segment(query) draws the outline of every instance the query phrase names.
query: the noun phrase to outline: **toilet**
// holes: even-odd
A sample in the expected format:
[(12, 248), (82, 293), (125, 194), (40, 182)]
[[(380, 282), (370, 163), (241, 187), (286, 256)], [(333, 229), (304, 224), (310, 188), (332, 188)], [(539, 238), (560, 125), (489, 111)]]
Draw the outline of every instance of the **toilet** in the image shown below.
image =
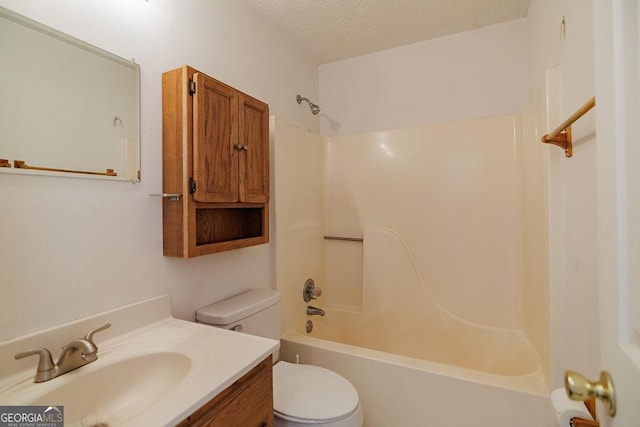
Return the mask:
[[(273, 353), (273, 373), (274, 427), (361, 427), (363, 423), (363, 414), (356, 389), (348, 380), (333, 371), (316, 366), (279, 361), (279, 349)], [(199, 323), (279, 340), (281, 325), (281, 302), (279, 293), (273, 290), (259, 289), (249, 291), (197, 310), (195, 319)]]

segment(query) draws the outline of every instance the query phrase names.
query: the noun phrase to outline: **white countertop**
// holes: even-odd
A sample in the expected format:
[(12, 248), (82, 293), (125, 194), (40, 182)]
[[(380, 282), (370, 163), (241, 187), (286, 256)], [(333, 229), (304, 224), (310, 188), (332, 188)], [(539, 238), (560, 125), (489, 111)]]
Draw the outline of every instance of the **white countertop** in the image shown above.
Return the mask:
[[(165, 295), (44, 331), (0, 343), (0, 405), (26, 405), (30, 404), (65, 405), (65, 426), (91, 424), (101, 422), (122, 426), (155, 425), (176, 425), (250, 370), (280, 346), (277, 341), (175, 319), (170, 314), (169, 296)], [(149, 401), (157, 386), (150, 382), (147, 394), (144, 384), (138, 393), (140, 401), (119, 402), (116, 406), (107, 404), (98, 414), (83, 413), (83, 408), (74, 407), (74, 402), (42, 402), (38, 400), (56, 389), (83, 378), (101, 378), (101, 383), (87, 389), (86, 393), (98, 393), (111, 381), (126, 381), (126, 370), (118, 369), (109, 370), (110, 365), (123, 366), (117, 364), (151, 354), (177, 354), (180, 360), (189, 361), (182, 365), (186, 373), (167, 391)], [(111, 328), (94, 336), (94, 340), (98, 346), (98, 360), (47, 382), (37, 384), (33, 382), (37, 364), (37, 356), (14, 361), (14, 353), (41, 347), (50, 348), (55, 361), (59, 355), (57, 349), (74, 339), (83, 336), (87, 331), (108, 322), (112, 324)], [(135, 369), (155, 369), (140, 358), (144, 364), (133, 365)], [(91, 376), (99, 372), (113, 372), (114, 376)], [(158, 372), (159, 382), (166, 373)], [(46, 346), (46, 341), (57, 341)], [(82, 413), (82, 423), (78, 418)]]

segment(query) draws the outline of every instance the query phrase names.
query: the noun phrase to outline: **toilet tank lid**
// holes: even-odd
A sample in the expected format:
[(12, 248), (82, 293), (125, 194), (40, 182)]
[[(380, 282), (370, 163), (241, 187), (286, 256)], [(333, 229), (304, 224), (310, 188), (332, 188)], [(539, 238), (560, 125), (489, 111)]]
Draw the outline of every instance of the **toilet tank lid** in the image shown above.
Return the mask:
[(198, 322), (214, 325), (227, 325), (238, 321), (272, 306), (280, 301), (280, 296), (279, 292), (269, 289), (253, 289), (232, 297), (199, 309), (196, 313), (196, 318)]

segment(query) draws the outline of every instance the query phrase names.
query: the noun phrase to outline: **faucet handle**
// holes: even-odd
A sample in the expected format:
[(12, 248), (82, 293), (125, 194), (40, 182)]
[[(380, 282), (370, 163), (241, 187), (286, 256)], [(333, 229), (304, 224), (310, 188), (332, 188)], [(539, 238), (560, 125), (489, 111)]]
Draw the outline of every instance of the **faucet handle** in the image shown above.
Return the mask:
[(46, 373), (53, 370), (56, 366), (52, 360), (52, 356), (49, 350), (44, 348), (40, 348), (35, 350), (23, 352), (15, 354), (14, 359), (20, 359), (34, 355), (39, 355), (39, 360), (37, 370), (36, 378), (36, 382), (41, 382), (37, 380), (41, 377), (43, 378), (47, 377)]
[(89, 341), (93, 344), (95, 345), (95, 343), (93, 343), (93, 335), (97, 333), (105, 330), (112, 326), (109, 322), (106, 324), (99, 327), (89, 331), (85, 336), (84, 339), (88, 340)]
[(322, 290), (318, 287), (316, 287), (314, 280), (310, 278), (306, 280), (303, 289), (303, 298), (305, 302), (309, 302), (314, 299), (316, 299), (322, 295)]

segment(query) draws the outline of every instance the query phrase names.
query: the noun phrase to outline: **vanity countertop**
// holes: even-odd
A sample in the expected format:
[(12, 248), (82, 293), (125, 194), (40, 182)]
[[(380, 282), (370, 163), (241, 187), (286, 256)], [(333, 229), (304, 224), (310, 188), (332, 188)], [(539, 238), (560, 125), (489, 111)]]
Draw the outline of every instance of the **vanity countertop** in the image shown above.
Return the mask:
[[(123, 426), (156, 425), (174, 425), (181, 421), (241, 377), (278, 348), (280, 342), (176, 319), (171, 316), (169, 295), (159, 297), (4, 342), (0, 342), (0, 405), (64, 405), (65, 426), (105, 424)], [(95, 335), (94, 340), (98, 346), (98, 360), (47, 382), (33, 383), (37, 362), (36, 356), (14, 361), (14, 354), (40, 347), (51, 348), (55, 361), (58, 353), (54, 350), (104, 323), (111, 323), (112, 327)], [(68, 401), (46, 401), (54, 398)]]

